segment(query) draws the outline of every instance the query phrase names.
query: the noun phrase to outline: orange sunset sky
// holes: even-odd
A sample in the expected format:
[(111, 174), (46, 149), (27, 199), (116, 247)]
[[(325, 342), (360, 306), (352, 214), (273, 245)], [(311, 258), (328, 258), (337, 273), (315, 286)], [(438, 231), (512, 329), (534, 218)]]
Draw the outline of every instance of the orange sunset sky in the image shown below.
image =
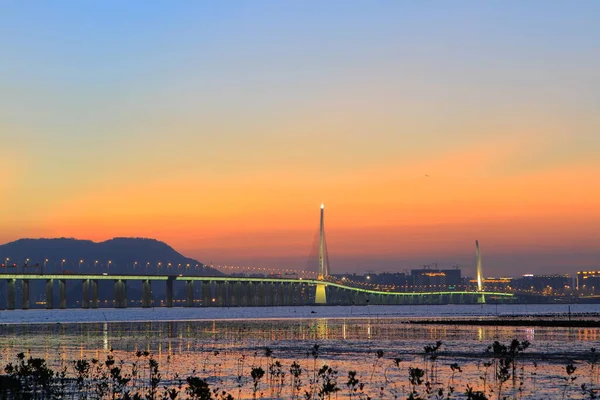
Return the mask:
[(187, 256), (212, 264), (304, 269), (318, 225), (320, 203), (325, 202), (327, 239), (332, 272), (400, 271), (435, 262), (442, 267), (461, 265), (466, 275), (474, 275), (474, 240), (481, 241), (486, 275), (518, 275), (522, 273), (569, 273), (600, 266), (600, 6), (595, 2), (372, 2), (232, 3), (228, 4), (148, 2), (143, 8), (133, 2), (33, 3), (9, 2), (0, 4), (0, 139), (3, 162), (0, 172), (0, 244), (24, 237), (72, 237), (99, 241), (118, 236), (152, 237), (166, 242)]

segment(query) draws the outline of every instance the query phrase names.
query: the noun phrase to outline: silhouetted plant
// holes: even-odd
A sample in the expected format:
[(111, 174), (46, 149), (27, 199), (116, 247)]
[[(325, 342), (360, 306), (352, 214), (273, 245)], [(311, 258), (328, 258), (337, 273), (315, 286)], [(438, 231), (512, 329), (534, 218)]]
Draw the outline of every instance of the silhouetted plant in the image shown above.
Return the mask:
[(483, 391), (481, 392), (485, 393), (488, 389), (488, 381), (489, 371), (490, 367), (494, 364), (491, 362), (485, 362), (483, 363), (484, 371), (483, 375), (479, 377), (482, 381), (483, 387)]
[(17, 391), (19, 398), (37, 397), (40, 394), (42, 397), (51, 395), (52, 391), (52, 379), (55, 372), (48, 367), (45, 360), (41, 358), (25, 357), (25, 353), (17, 353), (17, 360), (15, 364), (9, 363), (4, 369), (12, 382), (12, 385)]
[(208, 383), (204, 380), (194, 376), (186, 378), (187, 386), (185, 390), (186, 394), (192, 399), (197, 400), (211, 400), (212, 396)]
[(283, 388), (285, 377), (285, 373), (282, 366), (281, 362), (277, 360), (273, 361), (275, 362), (270, 363), (269, 368), (269, 373), (271, 377), (271, 385), (270, 383), (271, 391), (271, 396), (280, 397)]
[[(313, 358), (313, 368), (312, 379), (310, 380), (311, 388), (310, 392), (311, 394), (311, 399), (314, 394), (316, 389), (316, 385), (318, 381), (317, 373), (316, 362), (319, 356), (319, 351), (320, 347), (318, 344), (314, 344), (310, 352)], [(305, 392), (305, 396), (306, 398), (306, 394)]]
[(146, 397), (149, 400), (154, 400), (156, 397), (159, 383), (161, 382), (161, 375), (159, 371), (159, 366), (152, 356), (148, 359), (149, 377), (149, 384), (148, 393)]
[(364, 389), (365, 385), (362, 381), (361, 383), (357, 377), (356, 379), (356, 371), (348, 371), (348, 380), (346, 383), (349, 389), (349, 397), (352, 399), (354, 395), (360, 399), (364, 399), (365, 397), (370, 398), (364, 394)]
[(331, 395), (335, 393), (340, 390), (337, 386), (337, 382), (336, 379), (337, 375), (337, 371), (333, 369), (327, 365), (324, 365), (319, 369), (318, 374), (321, 385), (317, 394), (319, 399), (329, 399)]
[(244, 353), (237, 359), (236, 366), (237, 373), (236, 378), (236, 385), (238, 389), (238, 398), (241, 394), (241, 388), (243, 387), (244, 383), (243, 371), (246, 357)]
[(52, 385), (52, 393), (54, 398), (59, 399), (64, 398), (66, 393), (68, 384), (69, 384), (69, 380), (67, 377), (67, 366), (64, 364), (56, 375), (56, 381), (54, 385)]
[(436, 382), (436, 371), (435, 367), (436, 365), (436, 361), (438, 357), (438, 351), (442, 345), (442, 341), (438, 341), (433, 345), (428, 345), (424, 346), (425, 356), (425, 376), (428, 376), (428, 371), (430, 371), (429, 377), (432, 382)]
[(496, 341), (487, 348), (486, 352), (492, 352), (494, 358), (495, 374), (497, 385), (497, 395), (500, 399), (504, 383), (512, 377), (514, 385), (516, 379), (517, 357), (529, 347), (530, 343), (526, 340), (521, 342), (514, 338), (508, 346)]
[(258, 391), (260, 381), (266, 372), (260, 367), (253, 367), (251, 371), (251, 375), (253, 382), (253, 398), (256, 398), (256, 395)]
[(379, 364), (380, 359), (382, 358), (384, 354), (383, 350), (379, 350), (381, 349), (377, 350), (375, 354), (375, 358), (373, 363), (370, 378), (370, 382), (374, 381), (373, 380), (373, 377), (375, 373), (376, 368)]
[(501, 397), (503, 385), (511, 376), (510, 370), (512, 366), (513, 362), (510, 358), (502, 358), (498, 360), (496, 372), (496, 377), (498, 384), (497, 391), (498, 399), (502, 398)]
[(448, 393), (448, 397), (453, 394), (455, 390), (454, 383), (455, 374), (457, 373), (461, 373), (462, 371), (461, 367), (456, 363), (452, 363), (450, 366), (451, 371), (451, 375), (447, 386)]
[(590, 366), (590, 386), (592, 386), (596, 384), (596, 374), (597, 376), (596, 368), (598, 361), (599, 355), (594, 346), (590, 350), (590, 356), (588, 362)]
[(581, 385), (581, 391), (582, 395), (590, 399), (594, 399), (598, 398), (597, 391), (595, 390), (591, 387), (588, 387), (585, 383)]
[(292, 399), (295, 399), (299, 392), (301, 388), (302, 384), (301, 377), (302, 373), (302, 369), (300, 365), (295, 361), (290, 365), (291, 385)]
[(217, 388), (216, 388), (212, 390), (216, 400), (234, 400), (232, 395), (229, 394), (224, 390)]
[(82, 393), (84, 398), (87, 398), (88, 394), (88, 387), (90, 376), (90, 372), (91, 366), (88, 360), (84, 359), (73, 361), (73, 367), (76, 374), (76, 384), (77, 390), (81, 395)]
[(418, 368), (409, 367), (409, 381), (411, 385), (411, 391), (409, 399), (413, 400), (420, 399), (419, 392), (418, 394), (417, 388), (423, 383), (423, 379), (425, 375), (425, 370)]
[(465, 393), (467, 397), (467, 400), (488, 400), (488, 398), (483, 391), (476, 391), (471, 387), (467, 384), (467, 389)]
[(533, 389), (534, 393), (536, 391), (537, 375), (537, 366), (538, 366), (537, 362), (533, 362), (533, 365), (534, 369), (531, 374), (533, 383)]
[(127, 385), (130, 382), (131, 378), (123, 374), (122, 365), (122, 361), (119, 366), (112, 366), (109, 371), (110, 372), (110, 376), (112, 380), (112, 398), (114, 398), (121, 394), (123, 394)]
[(565, 380), (564, 391), (563, 389), (562, 399), (564, 399), (566, 395), (568, 390), (573, 382), (578, 378), (572, 374), (576, 373), (575, 372), (577, 368), (572, 364), (574, 363), (570, 363), (565, 366), (565, 369), (566, 375), (563, 379)]

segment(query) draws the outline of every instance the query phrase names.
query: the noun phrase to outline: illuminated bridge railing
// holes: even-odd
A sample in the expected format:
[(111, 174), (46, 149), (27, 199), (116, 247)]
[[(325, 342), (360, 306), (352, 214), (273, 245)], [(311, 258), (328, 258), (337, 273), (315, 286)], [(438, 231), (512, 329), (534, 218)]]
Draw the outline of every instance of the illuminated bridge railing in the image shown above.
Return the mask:
[[(327, 288), (327, 305), (406, 304), (456, 304), (479, 303), (484, 299), (495, 299), (499, 301), (512, 301), (514, 297), (513, 293), (458, 291), (401, 292), (378, 290), (356, 287), (340, 283), (313, 279), (274, 277), (243, 277), (179, 275), (141, 275), (77, 274), (8, 274), (0, 274), (0, 279), (6, 280), (6, 289), (7, 309), (17, 309), (16, 297), (19, 290), (21, 295), (20, 308), (26, 309), (30, 307), (30, 283), (37, 281), (44, 282), (45, 307), (49, 309), (55, 308), (54, 299), (54, 288), (58, 285), (59, 295), (58, 308), (67, 308), (67, 285), (71, 285), (75, 282), (81, 283), (81, 308), (98, 308), (100, 304), (98, 286), (101, 281), (112, 281), (114, 285), (114, 299), (110, 302), (117, 308), (132, 306), (152, 307), (163, 305), (171, 308), (174, 303), (174, 285), (185, 285), (184, 291), (185, 295), (184, 305), (188, 307), (203, 306), (290, 306), (315, 304), (315, 287)], [(133, 282), (141, 283), (141, 299), (132, 300), (127, 298), (127, 284)], [(158, 299), (153, 294), (152, 285), (164, 284), (164, 299)]]

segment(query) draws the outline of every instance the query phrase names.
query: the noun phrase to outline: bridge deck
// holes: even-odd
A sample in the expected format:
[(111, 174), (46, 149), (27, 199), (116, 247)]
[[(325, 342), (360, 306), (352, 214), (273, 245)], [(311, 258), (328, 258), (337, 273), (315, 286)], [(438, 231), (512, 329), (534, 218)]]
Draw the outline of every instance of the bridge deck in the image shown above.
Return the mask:
[(352, 291), (378, 295), (399, 296), (417, 296), (454, 295), (469, 294), (467, 295), (479, 294), (504, 297), (514, 297), (512, 293), (493, 292), (453, 291), (404, 292), (385, 291), (368, 289), (345, 285), (324, 280), (295, 278), (274, 278), (252, 277), (197, 276), (191, 275), (126, 275), (120, 274), (116, 275), (106, 274), (47, 274), (8, 273), (4, 274), (0, 274), (0, 279), (13, 280), (111, 280), (115, 281), (119, 280), (128, 281), (198, 281), (221, 282), (262, 283), (288, 283), (314, 285), (324, 285)]

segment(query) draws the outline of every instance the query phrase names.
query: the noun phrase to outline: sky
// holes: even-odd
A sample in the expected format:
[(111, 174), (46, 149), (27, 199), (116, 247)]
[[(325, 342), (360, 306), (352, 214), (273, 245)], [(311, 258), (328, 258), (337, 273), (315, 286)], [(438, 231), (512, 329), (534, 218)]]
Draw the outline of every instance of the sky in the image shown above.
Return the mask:
[(434, 263), (445, 269), (459, 264), (465, 275), (475, 275), (475, 239), (480, 242), (486, 276), (565, 273), (600, 267), (600, 3), (596, 1), (361, 1), (245, 2), (85, 1), (31, 2), (0, 0), (0, 244), (25, 237), (73, 237), (98, 241), (124, 236), (157, 238), (203, 263), (305, 270), (319, 222), (319, 205), (324, 201), (331, 272), (394, 272)]

